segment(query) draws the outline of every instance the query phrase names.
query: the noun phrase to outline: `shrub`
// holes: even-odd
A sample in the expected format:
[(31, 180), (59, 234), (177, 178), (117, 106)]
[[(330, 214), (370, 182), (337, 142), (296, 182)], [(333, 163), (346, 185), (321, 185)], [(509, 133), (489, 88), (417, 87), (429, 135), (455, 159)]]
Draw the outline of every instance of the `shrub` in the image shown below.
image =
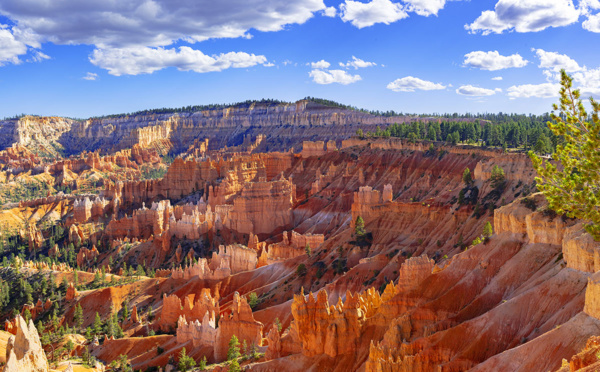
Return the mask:
[(304, 276), (307, 272), (307, 270), (305, 264), (302, 263), (298, 265), (296, 272), (298, 276)]
[(535, 200), (530, 198), (524, 198), (521, 200), (521, 204), (522, 204), (529, 209), (533, 211), (536, 211), (537, 209), (537, 204)]
[(259, 300), (257, 295), (256, 292), (251, 292), (248, 297), (248, 303), (253, 310), (259, 303)]
[(497, 165), (493, 165), (495, 166), (492, 168), (491, 177), (490, 175), (491, 186), (496, 189), (501, 187), (504, 185), (505, 177), (505, 173), (503, 169)]

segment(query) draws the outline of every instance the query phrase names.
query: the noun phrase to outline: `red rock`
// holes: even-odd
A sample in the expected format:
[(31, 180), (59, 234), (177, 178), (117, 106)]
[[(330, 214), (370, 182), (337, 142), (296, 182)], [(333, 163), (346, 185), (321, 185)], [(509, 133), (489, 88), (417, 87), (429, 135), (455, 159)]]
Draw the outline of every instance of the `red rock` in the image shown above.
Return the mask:
[(229, 341), (234, 334), (242, 345), (245, 340), (248, 346), (254, 345), (261, 346), (263, 324), (255, 320), (252, 314), (252, 311), (245, 298), (239, 296), (236, 291), (233, 297), (232, 312), (221, 317), (219, 321), (215, 343), (214, 355), (216, 361), (222, 361), (226, 359)]

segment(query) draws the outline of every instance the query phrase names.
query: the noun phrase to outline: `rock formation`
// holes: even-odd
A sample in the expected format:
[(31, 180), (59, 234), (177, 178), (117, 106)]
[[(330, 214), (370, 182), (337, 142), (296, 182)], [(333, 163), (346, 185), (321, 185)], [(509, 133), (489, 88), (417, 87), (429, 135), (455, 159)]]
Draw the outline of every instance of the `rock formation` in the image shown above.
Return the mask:
[(182, 303), (179, 297), (175, 295), (163, 295), (163, 301), (159, 324), (164, 328), (174, 327), (181, 316), (187, 321), (202, 320), (207, 313), (212, 313), (219, 314), (219, 299), (218, 294), (213, 297), (209, 288), (203, 288), (198, 294), (197, 299), (194, 294), (189, 295), (184, 298)]
[(215, 342), (214, 356), (216, 361), (222, 361), (226, 358), (229, 342), (232, 336), (236, 335), (241, 345), (245, 340), (248, 346), (252, 345), (261, 346), (263, 324), (255, 320), (252, 314), (252, 310), (248, 304), (246, 298), (242, 297), (236, 292), (234, 295), (230, 314), (224, 315), (219, 321)]
[(67, 288), (66, 294), (65, 298), (67, 301), (75, 299), (79, 294), (73, 283), (69, 283), (69, 285)]
[(20, 372), (24, 371), (39, 372), (45, 372), (49, 371), (49, 365), (44, 351), (41, 344), (37, 330), (32, 320), (30, 320), (28, 325), (21, 316), (17, 316), (16, 334), (10, 337), (6, 350), (6, 365), (3, 372)]
[(210, 317), (207, 311), (201, 321), (195, 320), (188, 323), (185, 316), (181, 315), (177, 322), (177, 329), (176, 334), (178, 343), (182, 344), (191, 341), (194, 348), (203, 347), (214, 347), (217, 332), (214, 312), (210, 312)]
[(267, 350), (265, 353), (265, 357), (267, 360), (276, 359), (281, 357), (281, 352), (282, 348), (280, 334), (277, 324), (273, 324), (267, 336), (268, 344)]

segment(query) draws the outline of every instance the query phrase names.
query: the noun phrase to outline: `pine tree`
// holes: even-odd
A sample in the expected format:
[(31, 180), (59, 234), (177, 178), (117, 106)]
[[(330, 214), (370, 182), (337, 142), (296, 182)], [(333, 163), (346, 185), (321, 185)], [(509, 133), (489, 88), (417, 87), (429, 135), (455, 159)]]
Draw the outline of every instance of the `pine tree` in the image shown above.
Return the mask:
[(77, 329), (79, 329), (82, 327), (83, 321), (83, 313), (81, 305), (78, 303), (75, 307), (74, 311), (73, 320), (74, 324)]
[(551, 162), (543, 160), (533, 152), (529, 153), (538, 176), (536, 182), (539, 190), (544, 193), (551, 209), (560, 215), (565, 215), (571, 218), (578, 218), (587, 222), (585, 229), (595, 240), (600, 241), (600, 174), (599, 170), (600, 158), (600, 103), (590, 98), (592, 112), (590, 116), (582, 103), (580, 91), (572, 89), (572, 78), (562, 69), (561, 74), (560, 105), (553, 104), (553, 110), (560, 110), (559, 114), (551, 113), (553, 121), (546, 124), (555, 136), (564, 139), (564, 143), (557, 144), (553, 159), (562, 166), (557, 166)]
[(194, 359), (187, 355), (186, 354), (186, 350), (184, 346), (180, 352), (179, 356), (178, 367), (179, 371), (185, 372), (191, 369), (196, 366), (196, 363)]
[(234, 335), (230, 339), (229, 343), (229, 347), (227, 355), (227, 360), (229, 361), (236, 360), (241, 356), (240, 351), (240, 346), (238, 338)]
[(138, 265), (136, 271), (136, 275), (139, 276), (145, 276), (146, 274), (142, 266), (140, 265)]
[(490, 179), (492, 188), (498, 188), (504, 185), (505, 177), (505, 173), (503, 169), (497, 165), (494, 165), (492, 169)]
[(206, 356), (203, 356), (198, 365), (198, 370), (201, 371), (205, 371), (206, 369), (207, 363)]
[(311, 255), (311, 249), (309, 244), (307, 243), (305, 247), (305, 252), (309, 258)]
[(362, 237), (366, 234), (364, 222), (363, 218), (361, 216), (357, 216), (357, 218), (355, 222), (355, 233), (357, 237)]
[(244, 338), (242, 345), (242, 352), (244, 357), (249, 357), (249, 351), (247, 342)]
[(129, 315), (128, 307), (126, 302), (124, 302), (123, 307), (123, 315), (122, 320), (125, 321), (128, 319)]
[(229, 364), (228, 372), (241, 372), (241, 370), (237, 359), (234, 359), (230, 361)]
[(102, 321), (98, 313), (99, 312), (96, 312), (95, 319), (93, 324), (93, 328), (94, 334), (98, 335), (101, 334), (102, 330)]
[(489, 221), (485, 224), (482, 235), (485, 237), (483, 238), (488, 238), (492, 236), (493, 232), (493, 229), (491, 224)]
[(29, 324), (29, 319), (30, 321), (32, 316), (30, 311), (27, 307), (27, 309), (25, 309), (24, 314), (24, 318), (27, 324), (28, 322)]
[(464, 172), (463, 173), (462, 179), (466, 186), (469, 186), (473, 181), (471, 174), (471, 172), (469, 168), (465, 168)]
[(251, 308), (254, 309), (259, 303), (258, 294), (257, 296), (256, 292), (251, 292), (248, 296), (248, 303)]

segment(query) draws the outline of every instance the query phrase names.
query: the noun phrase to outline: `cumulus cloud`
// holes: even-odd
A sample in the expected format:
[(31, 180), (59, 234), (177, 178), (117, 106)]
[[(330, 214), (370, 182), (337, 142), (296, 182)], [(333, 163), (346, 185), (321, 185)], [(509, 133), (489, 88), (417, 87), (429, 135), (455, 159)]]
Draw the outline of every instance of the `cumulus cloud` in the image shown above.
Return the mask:
[(511, 86), (507, 91), (508, 95), (511, 99), (520, 98), (529, 98), (533, 97), (542, 98), (557, 97), (560, 88), (560, 84), (547, 83), (542, 84), (527, 84), (523, 85)]
[(569, 25), (578, 21), (580, 14), (580, 10), (575, 7), (572, 0), (498, 0), (494, 10), (486, 10), (471, 24), (465, 26), (466, 29), (472, 33), (480, 32), (485, 35), (492, 33), (500, 34), (506, 31), (515, 31), (520, 33), (529, 32), (538, 32), (550, 27), (560, 27)]
[(494, 90), (478, 87), (471, 85), (464, 85), (455, 90), (458, 94), (468, 96), (478, 96), (476, 97), (490, 96), (502, 91), (502, 90), (498, 88)]
[(98, 77), (99, 76), (95, 73), (88, 72), (82, 79), (90, 81), (93, 81), (97, 79)]
[(442, 90), (446, 88), (446, 86), (417, 78), (415, 77), (410, 76), (398, 79), (397, 79), (387, 85), (387, 88), (396, 92), (413, 92), (416, 90)]
[(503, 77), (501, 76), (496, 76), (498, 77), (493, 77), (492, 80), (497, 81), (502, 81), (503, 79)]
[(439, 11), (445, 7), (446, 0), (403, 0), (407, 5), (408, 10), (422, 16), (437, 15)]
[(323, 13), (324, 16), (329, 17), (336, 17), (337, 15), (337, 11), (335, 7), (328, 7), (324, 9), (322, 13)]
[(576, 84), (576, 88), (577, 88), (584, 94), (589, 94), (600, 95), (600, 68), (590, 69), (585, 68), (581, 71), (573, 74), (573, 79)]
[(0, 66), (10, 63), (17, 64), (21, 62), (19, 57), (27, 53), (28, 49), (27, 45), (21, 41), (17, 40), (11, 31), (12, 30), (6, 27), (8, 26), (0, 25)]
[(583, 68), (579, 66), (577, 62), (568, 56), (554, 52), (548, 52), (541, 49), (533, 49), (540, 60), (539, 68), (548, 69), (557, 72), (564, 68), (568, 72), (574, 72), (581, 71)]
[(367, 3), (359, 2), (361, 1), (346, 0), (340, 7), (341, 19), (345, 22), (349, 22), (357, 28), (362, 28), (371, 26), (377, 23), (389, 24), (408, 17), (408, 13), (406, 12), (401, 4), (391, 2), (390, 0), (373, 0)]
[(321, 60), (317, 62), (311, 62), (309, 65), (314, 69), (326, 69), (330, 67), (330, 63), (324, 60)]
[(193, 71), (201, 73), (220, 71), (230, 68), (244, 68), (267, 63), (266, 56), (250, 54), (242, 52), (231, 52), (210, 56), (189, 47), (171, 48), (173, 49), (141, 47), (133, 47), (131, 48), (121, 48), (99, 49), (94, 50), (90, 58), (90, 63), (107, 70), (110, 74), (115, 76), (128, 75), (148, 74), (169, 67), (175, 67), (181, 71)]
[(350, 60), (345, 64), (341, 62), (338, 64), (342, 67), (347, 68), (353, 67), (355, 69), (376, 66), (377, 64), (373, 62), (368, 62), (361, 59), (357, 58), (354, 56), (352, 56), (352, 60)]
[(528, 61), (524, 59), (518, 54), (507, 56), (500, 55), (498, 51), (491, 51), (487, 52), (479, 51), (474, 51), (465, 55), (464, 66), (479, 68), (485, 70), (493, 71), (510, 68), (520, 68), (527, 65)]
[(360, 1), (346, 0), (340, 7), (340, 13), (341, 17), (344, 22), (350, 22), (355, 26), (359, 28), (369, 27), (377, 23), (389, 24), (408, 17), (410, 12), (423, 16), (437, 15), (449, 0), (402, 0), (402, 3), (389, 0), (372, 0), (365, 3)]
[(587, 30), (591, 32), (598, 33), (600, 33), (600, 13), (593, 15), (589, 15), (587, 19), (583, 22), (582, 27)]
[(334, 83), (338, 83), (343, 85), (347, 85), (361, 80), (362, 78), (358, 75), (352, 75), (347, 72), (343, 70), (312, 70), (309, 74), (310, 77), (312, 77), (315, 83), (325, 85)]
[(197, 42), (212, 38), (234, 38), (247, 36), (250, 29), (266, 32), (280, 30), (290, 24), (303, 24), (316, 13), (326, 9), (323, 0), (260, 0), (246, 1), (226, 0), (214, 1), (182, 0), (178, 1), (158, 0), (81, 1), (75, 0), (50, 1), (44, 0), (3, 0), (0, 4), (0, 13), (15, 21), (19, 29), (37, 35), (40, 40), (61, 44), (84, 44), (95, 45), (99, 48), (141, 46), (167, 46), (178, 40)]

